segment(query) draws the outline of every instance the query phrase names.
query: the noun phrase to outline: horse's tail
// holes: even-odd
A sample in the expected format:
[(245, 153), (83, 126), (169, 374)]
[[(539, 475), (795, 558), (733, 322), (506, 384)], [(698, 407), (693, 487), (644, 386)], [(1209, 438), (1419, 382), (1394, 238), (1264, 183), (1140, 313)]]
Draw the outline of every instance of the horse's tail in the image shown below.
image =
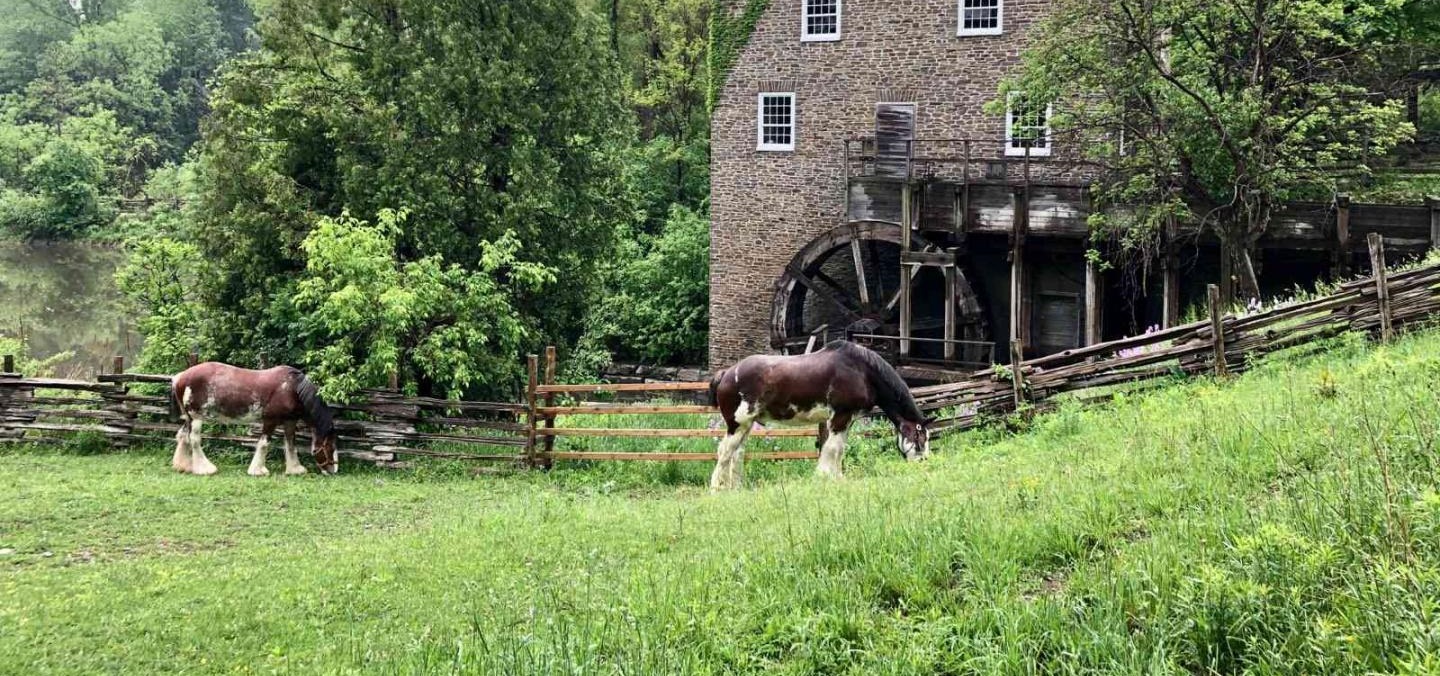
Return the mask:
[(166, 393), (170, 416), (175, 420), (183, 420), (183, 413), (181, 407), (181, 403), (177, 394), (177, 382), (173, 378), (167, 389)]
[(305, 411), (317, 440), (333, 434), (333, 416), (330, 408), (323, 399), (314, 383), (304, 374), (297, 369), (292, 372), (292, 380), (297, 397)]
[(710, 381), (708, 390), (709, 394), (708, 403), (711, 406), (718, 406), (718, 388), (726, 371), (725, 369), (719, 369), (712, 377)]

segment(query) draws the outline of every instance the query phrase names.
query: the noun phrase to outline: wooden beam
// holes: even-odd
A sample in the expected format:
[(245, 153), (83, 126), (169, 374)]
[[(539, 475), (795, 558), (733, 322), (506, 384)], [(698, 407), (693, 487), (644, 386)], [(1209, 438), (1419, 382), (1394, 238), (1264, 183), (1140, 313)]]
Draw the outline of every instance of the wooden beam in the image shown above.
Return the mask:
[(860, 239), (851, 239), (851, 249), (860, 299), (863, 305), (867, 307), (871, 304), (861, 247)]
[(1209, 284), (1207, 288), (1207, 296), (1210, 318), (1210, 326), (1212, 333), (1214, 368), (1214, 372), (1217, 377), (1225, 377), (1228, 372), (1226, 362), (1224, 332), (1220, 288), (1214, 284)]
[(1435, 249), (1440, 248), (1440, 196), (1427, 196), (1426, 203), (1430, 210), (1430, 248)]
[[(713, 429), (695, 428), (671, 429), (611, 428), (562, 428), (536, 430), (538, 434), (548, 436), (606, 437), (642, 437), (687, 438), (701, 437), (716, 438), (726, 436), (726, 430), (722, 428)], [(814, 437), (817, 433), (816, 429), (811, 427), (799, 428), (782, 428), (753, 429), (749, 437)]]
[[(546, 347), (545, 358), (544, 385), (554, 385), (557, 371), (557, 358), (556, 349), (553, 345)], [(540, 466), (545, 469), (550, 469), (552, 464), (548, 457), (548, 453), (554, 450), (554, 437), (547, 436), (544, 440), (544, 454), (539, 460)], [(554, 414), (543, 414), (545, 418), (545, 427), (552, 430), (555, 426), (556, 419)], [(543, 402), (546, 407), (554, 407), (555, 393), (545, 393), (543, 397)]]
[[(957, 319), (956, 315), (957, 295), (957, 284), (958, 270), (953, 263), (943, 268), (945, 288), (944, 323), (944, 338), (948, 341), (955, 340), (957, 332)], [(946, 341), (943, 348), (943, 355), (945, 360), (949, 361), (955, 358), (956, 344)]]
[(1021, 408), (1025, 400), (1025, 388), (1023, 366), (1023, 345), (1021, 341), (1014, 338), (1011, 342), (1011, 357), (1010, 364), (1014, 405), (1017, 411)]
[(1383, 239), (1379, 233), (1371, 232), (1367, 238), (1370, 255), (1371, 264), (1379, 309), (1380, 329), (1382, 342), (1389, 342), (1392, 336), (1392, 315), (1385, 260)]
[(954, 253), (948, 252), (936, 252), (913, 251), (902, 253), (901, 258), (902, 263), (935, 266), (945, 266), (954, 265), (956, 261)]
[(1346, 194), (1338, 194), (1336, 198), (1336, 217), (1335, 240), (1332, 244), (1332, 277), (1339, 279), (1346, 277), (1350, 274), (1350, 196)]
[(839, 310), (852, 321), (858, 320), (862, 317), (839, 299), (829, 290), (811, 280), (796, 266), (792, 264), (787, 266), (787, 270), (796, 281), (821, 298), (826, 300)]
[(1028, 323), (1025, 311), (1028, 289), (1024, 259), (1024, 246), (1028, 217), (1028, 191), (1022, 188), (1015, 188), (1011, 193), (1013, 216), (1010, 257), (1011, 269), (1009, 327), (1011, 339), (1021, 341), (1022, 346), (1028, 343)]
[(527, 367), (528, 375), (526, 395), (527, 399), (527, 431), (525, 447), (526, 464), (535, 468), (537, 460), (536, 452), (537, 424), (537, 413), (538, 361), (537, 355), (531, 354), (527, 356)]
[(652, 383), (592, 384), (556, 385), (541, 385), (536, 388), (537, 393), (584, 393), (607, 392), (639, 392), (704, 391), (709, 389), (709, 382), (658, 382)]
[(700, 405), (668, 405), (618, 404), (610, 405), (569, 406), (546, 406), (536, 409), (539, 414), (548, 416), (563, 415), (571, 416), (576, 415), (642, 414), (712, 414), (717, 412), (716, 407)]
[[(621, 452), (556, 452), (549, 454), (549, 458), (558, 460), (597, 461), (646, 461), (715, 462), (715, 453)], [(808, 460), (818, 458), (818, 451), (790, 451), (788, 452), (765, 452), (744, 454), (747, 460)]]
[[(902, 262), (901, 267), (899, 298), (900, 308), (898, 352), (901, 358), (909, 357), (911, 344), (910, 340), (912, 316), (912, 281), (911, 266)], [(904, 256), (912, 251), (911, 208), (912, 187), (908, 180), (902, 185), (901, 198), (901, 256), (903, 262)]]
[(1092, 345), (1102, 342), (1103, 315), (1102, 292), (1103, 285), (1099, 264), (1087, 257), (1086, 263), (1085, 286), (1085, 345)]

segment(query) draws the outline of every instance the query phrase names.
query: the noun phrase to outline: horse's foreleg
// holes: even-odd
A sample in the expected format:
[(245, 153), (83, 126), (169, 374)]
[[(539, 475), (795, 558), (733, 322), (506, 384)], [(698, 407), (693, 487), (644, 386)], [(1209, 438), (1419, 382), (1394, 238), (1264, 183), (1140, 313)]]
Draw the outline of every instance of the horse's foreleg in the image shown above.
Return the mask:
[(172, 468), (181, 473), (189, 473), (191, 469), (191, 458), (188, 446), (190, 433), (190, 422), (187, 418), (176, 433), (176, 446), (172, 461)]
[(301, 475), (307, 472), (306, 468), (300, 463), (295, 446), (295, 436), (296, 426), (294, 422), (286, 423), (284, 431), (284, 448), (286, 468), (286, 475)]
[(821, 449), (820, 459), (817, 468), (817, 474), (834, 479), (843, 478), (843, 459), (849, 422), (849, 417), (834, 416), (827, 424), (826, 437)]
[(262, 426), (261, 434), (257, 441), (254, 454), (247, 473), (251, 476), (260, 477), (267, 476), (269, 473), (266, 463), (268, 452), (269, 437), (273, 430), (270, 426)]
[(190, 430), (188, 441), (191, 457), (191, 473), (198, 475), (213, 475), (218, 471), (217, 467), (211, 462), (203, 452), (201, 435), (202, 421), (198, 419), (192, 419), (189, 424)]

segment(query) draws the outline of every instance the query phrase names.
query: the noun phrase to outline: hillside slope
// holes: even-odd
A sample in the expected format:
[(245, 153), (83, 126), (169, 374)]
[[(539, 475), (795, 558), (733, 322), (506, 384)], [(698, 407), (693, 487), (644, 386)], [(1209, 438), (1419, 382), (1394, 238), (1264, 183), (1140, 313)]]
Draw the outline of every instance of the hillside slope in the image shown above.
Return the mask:
[(1061, 409), (1014, 436), (982, 431), (945, 439), (932, 463), (905, 466), (876, 444), (860, 449), (850, 480), (838, 485), (786, 476), (734, 495), (708, 496), (700, 486), (595, 485), (579, 469), (510, 477), (353, 472), (330, 480), (244, 477), (237, 455), (211, 480), (167, 473), (165, 451), (84, 457), (29, 449), (0, 451), (0, 561), (0, 672), (186, 671), (703, 673), (770, 670), (786, 673), (1307, 673), (1426, 672), (1440, 668), (1436, 601), (1440, 594), (1440, 495), (1436, 491), (1436, 436), (1440, 429), (1440, 334), (1428, 332), (1376, 349), (1356, 339), (1337, 340), (1320, 358), (1272, 361), (1233, 381), (1180, 384), (1092, 410)]

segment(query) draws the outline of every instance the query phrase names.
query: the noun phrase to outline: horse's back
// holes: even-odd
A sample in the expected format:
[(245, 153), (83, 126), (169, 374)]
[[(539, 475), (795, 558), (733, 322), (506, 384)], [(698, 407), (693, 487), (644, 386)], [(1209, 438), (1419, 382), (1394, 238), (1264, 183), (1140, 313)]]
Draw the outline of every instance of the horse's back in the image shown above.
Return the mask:
[[(292, 379), (299, 371), (290, 366), (280, 366), (262, 370), (247, 369), (219, 362), (205, 362), (189, 368), (174, 377), (172, 381), (173, 396), (181, 409), (191, 416), (212, 417), (230, 420), (247, 421), (268, 417), (267, 412), (271, 409), (294, 409)], [(275, 396), (286, 393), (292, 396)]]

